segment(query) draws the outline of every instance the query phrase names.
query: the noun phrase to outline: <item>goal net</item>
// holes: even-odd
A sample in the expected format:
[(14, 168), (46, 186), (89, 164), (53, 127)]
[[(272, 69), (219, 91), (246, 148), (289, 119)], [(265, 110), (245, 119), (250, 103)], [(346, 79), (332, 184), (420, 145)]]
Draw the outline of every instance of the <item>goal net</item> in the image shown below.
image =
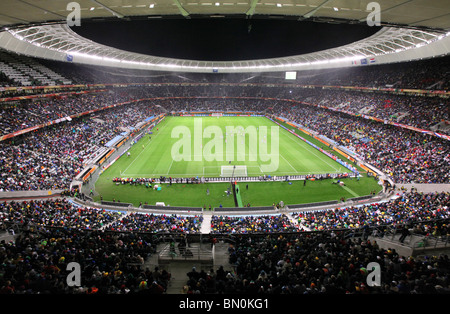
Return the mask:
[[(221, 166), (221, 177), (246, 177), (247, 175), (247, 166), (243, 165), (238, 165), (234, 166), (230, 165), (231, 166), (226, 165), (228, 166)], [(234, 169), (234, 174), (233, 172)]]

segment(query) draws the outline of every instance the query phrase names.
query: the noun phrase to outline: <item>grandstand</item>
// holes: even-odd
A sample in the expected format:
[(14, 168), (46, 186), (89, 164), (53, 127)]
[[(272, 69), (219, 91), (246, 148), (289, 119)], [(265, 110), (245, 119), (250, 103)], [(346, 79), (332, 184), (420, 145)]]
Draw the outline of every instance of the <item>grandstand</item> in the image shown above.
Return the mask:
[[(382, 26), (366, 38), (327, 49), (278, 58), (222, 61), (180, 59), (140, 53), (99, 43), (76, 33), (66, 22), (67, 9), (55, 1), (44, 0), (37, 6), (24, 1), (2, 3), (0, 42), (0, 242), (0, 292), (10, 294), (146, 294), (260, 295), (405, 294), (448, 294), (450, 290), (450, 139), (450, 25), (447, 18), (449, 8), (444, 1), (408, 1), (398, 4), (380, 0)], [(82, 22), (129, 20), (220, 18), (263, 19), (276, 23), (277, 19), (365, 26), (368, 9), (341, 1), (300, 1), (217, 3), (175, 1), (172, 6), (160, 0), (151, 5), (132, 0), (126, 7), (109, 0), (82, 5)], [(67, 266), (72, 262), (82, 267), (81, 283), (69, 284)], [(382, 273), (374, 286), (370, 279), (372, 261)], [(275, 153), (277, 169), (264, 168), (271, 160)], [(294, 80), (286, 78), (286, 72), (295, 72)], [(277, 129), (276, 133), (262, 133), (267, 129)]]
[(18, 86), (43, 86), (64, 85), (68, 85), (72, 84), (72, 81), (63, 77), (63, 76), (40, 64), (36, 60), (20, 55), (13, 55), (4, 51), (0, 51), (0, 69), (1, 73)]

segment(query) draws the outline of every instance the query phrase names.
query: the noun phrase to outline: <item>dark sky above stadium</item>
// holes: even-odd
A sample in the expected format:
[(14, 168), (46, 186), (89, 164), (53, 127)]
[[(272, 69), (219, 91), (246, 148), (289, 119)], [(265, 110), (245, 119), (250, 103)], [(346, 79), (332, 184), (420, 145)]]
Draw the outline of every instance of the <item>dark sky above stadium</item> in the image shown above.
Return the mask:
[(72, 27), (74, 31), (83, 36), (100, 43), (129, 51), (165, 57), (211, 61), (249, 60), (253, 59), (282, 57), (313, 52), (346, 44), (365, 38), (377, 32), (380, 28), (363, 25), (334, 24), (288, 20), (256, 19), (213, 19), (174, 19), (96, 22), (83, 21), (79, 27)]

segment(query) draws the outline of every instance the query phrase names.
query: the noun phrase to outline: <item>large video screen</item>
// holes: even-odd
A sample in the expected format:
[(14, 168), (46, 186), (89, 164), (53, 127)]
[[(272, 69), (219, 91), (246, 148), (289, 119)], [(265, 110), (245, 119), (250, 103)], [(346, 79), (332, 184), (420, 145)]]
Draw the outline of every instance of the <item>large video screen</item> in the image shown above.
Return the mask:
[(294, 71), (288, 71), (290, 72), (286, 72), (285, 75), (285, 79), (288, 80), (296, 80), (296, 72)]

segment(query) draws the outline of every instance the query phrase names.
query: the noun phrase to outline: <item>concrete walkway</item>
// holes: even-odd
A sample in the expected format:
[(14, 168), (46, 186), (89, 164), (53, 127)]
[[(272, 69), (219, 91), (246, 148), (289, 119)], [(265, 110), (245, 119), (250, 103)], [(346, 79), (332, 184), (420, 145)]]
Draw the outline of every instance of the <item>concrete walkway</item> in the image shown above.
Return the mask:
[(214, 252), (214, 260), (213, 265), (206, 265), (198, 261), (177, 261), (171, 262), (165, 266), (167, 270), (171, 275), (171, 279), (168, 287), (166, 293), (169, 294), (182, 294), (185, 292), (183, 288), (187, 283), (188, 279), (187, 273), (191, 271), (194, 266), (198, 272), (199, 271), (203, 270), (206, 272), (212, 271), (216, 271), (222, 266), (225, 271), (234, 271), (233, 267), (229, 263), (229, 254), (228, 252), (229, 244), (223, 242), (219, 242), (215, 245)]
[(3, 201), (9, 202), (13, 200), (21, 201), (24, 200), (33, 200), (47, 198), (59, 198), (61, 193), (65, 190), (39, 190), (35, 191), (33, 190), (31, 191), (12, 191), (0, 192), (0, 199), (3, 203)]
[(17, 235), (14, 234), (7, 231), (0, 231), (0, 242), (3, 241), (6, 243), (13, 242), (14, 242)]
[(211, 219), (213, 214), (210, 212), (203, 212), (203, 219), (200, 231), (203, 234), (209, 234), (211, 230)]
[(400, 191), (401, 187), (403, 187), (407, 189), (407, 191), (410, 191), (412, 187), (416, 188), (418, 192), (430, 193), (433, 192), (450, 192), (450, 184), (396, 184), (396, 191)]
[(286, 212), (284, 213), (283, 213), (290, 221), (292, 223), (298, 227), (299, 225), (298, 221), (290, 214), (292, 213)]

